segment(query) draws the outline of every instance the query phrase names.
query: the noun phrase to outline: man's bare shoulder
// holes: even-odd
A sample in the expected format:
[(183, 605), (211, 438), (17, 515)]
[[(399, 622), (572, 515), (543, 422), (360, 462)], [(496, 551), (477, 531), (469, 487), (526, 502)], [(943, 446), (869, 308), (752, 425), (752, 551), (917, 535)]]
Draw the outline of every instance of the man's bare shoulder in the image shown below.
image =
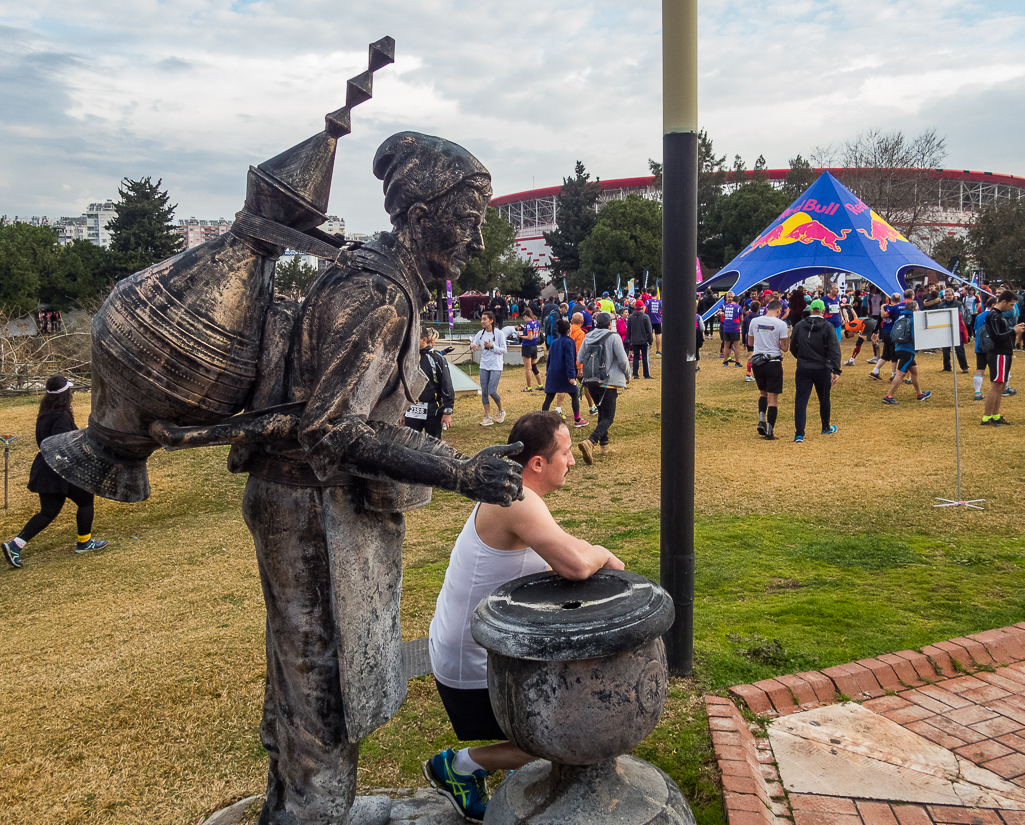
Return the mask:
[(500, 550), (512, 550), (521, 549), (530, 545), (530, 541), (523, 537), (522, 527), (526, 524), (536, 524), (539, 519), (551, 519), (547, 506), (539, 495), (525, 485), (523, 491), (524, 499), (515, 501), (508, 507), (491, 504), (481, 504), (475, 523), (478, 535), (485, 544)]

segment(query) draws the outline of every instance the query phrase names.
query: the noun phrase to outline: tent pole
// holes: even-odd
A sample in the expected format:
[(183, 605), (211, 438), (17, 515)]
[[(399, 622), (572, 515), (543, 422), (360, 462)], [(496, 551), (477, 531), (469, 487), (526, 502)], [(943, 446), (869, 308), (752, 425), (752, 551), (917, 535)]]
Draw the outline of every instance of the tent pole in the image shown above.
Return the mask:
[(661, 502), (660, 581), (673, 600), (676, 613), (674, 624), (664, 637), (670, 674), (690, 676), (693, 666), (695, 419), (696, 281), (697, 231), (697, 0), (663, 0), (663, 103), (664, 125), (663, 150), (663, 358), (661, 416)]

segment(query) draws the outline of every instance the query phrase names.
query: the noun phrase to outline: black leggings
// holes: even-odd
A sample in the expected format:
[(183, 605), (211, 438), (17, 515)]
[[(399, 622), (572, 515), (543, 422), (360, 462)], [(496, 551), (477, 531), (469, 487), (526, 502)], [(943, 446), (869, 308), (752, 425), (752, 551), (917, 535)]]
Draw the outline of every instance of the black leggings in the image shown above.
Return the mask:
[[(574, 386), (571, 390), (566, 392), (571, 398), (572, 409), (575, 419), (579, 418), (580, 408), (578, 388)], [(542, 406), (542, 411), (548, 411), (557, 393), (546, 393), (545, 401)]]
[(807, 406), (813, 387), (819, 399), (820, 415), (823, 431), (829, 428), (831, 411), (830, 394), (832, 375), (832, 370), (827, 367), (811, 370), (805, 370), (799, 367), (795, 370), (795, 413), (794, 418), (796, 435), (804, 436), (805, 432)]
[(19, 534), (19, 538), (27, 542), (52, 523), (61, 511), (66, 500), (69, 499), (77, 505), (76, 522), (79, 536), (90, 535), (94, 516), (94, 495), (70, 484), (67, 495), (59, 494), (39, 494), (40, 502), (40, 511), (30, 519)]

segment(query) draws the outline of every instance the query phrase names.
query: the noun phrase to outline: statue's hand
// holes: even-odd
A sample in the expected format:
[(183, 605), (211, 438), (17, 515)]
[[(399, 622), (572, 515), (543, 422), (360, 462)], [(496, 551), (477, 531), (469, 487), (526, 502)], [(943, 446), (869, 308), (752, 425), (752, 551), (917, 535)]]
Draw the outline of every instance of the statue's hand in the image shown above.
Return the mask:
[(457, 481), (457, 492), (476, 501), (506, 506), (523, 497), (522, 489), (521, 466), (503, 456), (520, 452), (524, 448), (521, 442), (507, 445), (498, 445), (486, 448), (459, 466)]

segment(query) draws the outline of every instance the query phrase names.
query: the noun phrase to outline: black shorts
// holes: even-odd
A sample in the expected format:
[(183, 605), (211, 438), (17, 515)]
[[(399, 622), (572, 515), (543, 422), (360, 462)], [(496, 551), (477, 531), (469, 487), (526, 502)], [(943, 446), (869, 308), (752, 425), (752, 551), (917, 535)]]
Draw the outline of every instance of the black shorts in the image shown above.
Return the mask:
[(905, 373), (909, 372), (912, 367), (916, 366), (915, 357), (916, 353), (912, 351), (900, 350), (895, 351), (895, 360), (897, 363), (896, 371)]
[(881, 334), (882, 350), (881, 360), (884, 362), (891, 362), (896, 360), (895, 352), (893, 344), (890, 338), (889, 332)]
[(739, 332), (727, 332), (723, 331), (721, 334), (724, 341), (729, 342), (739, 342), (741, 333)]
[(987, 356), (990, 373), (990, 382), (1006, 384), (1009, 379), (1011, 365), (1013, 357), (1012, 354), (999, 354), (991, 351)]
[(662, 322), (656, 323), (653, 322), (652, 324), (653, 334), (662, 334)]
[(759, 390), (769, 393), (778, 394), (782, 392), (783, 386), (783, 371), (782, 358), (758, 365), (752, 365), (752, 373)]
[(536, 359), (538, 350), (536, 344), (523, 344), (521, 347), (521, 356), (524, 358)]
[(488, 688), (466, 690), (452, 688), (442, 684), (435, 679), (436, 686), (457, 737), (460, 741), (507, 740), (506, 736), (497, 723), (490, 701)]
[(988, 354), (984, 352), (976, 352), (976, 371), (984, 371), (988, 365)]

